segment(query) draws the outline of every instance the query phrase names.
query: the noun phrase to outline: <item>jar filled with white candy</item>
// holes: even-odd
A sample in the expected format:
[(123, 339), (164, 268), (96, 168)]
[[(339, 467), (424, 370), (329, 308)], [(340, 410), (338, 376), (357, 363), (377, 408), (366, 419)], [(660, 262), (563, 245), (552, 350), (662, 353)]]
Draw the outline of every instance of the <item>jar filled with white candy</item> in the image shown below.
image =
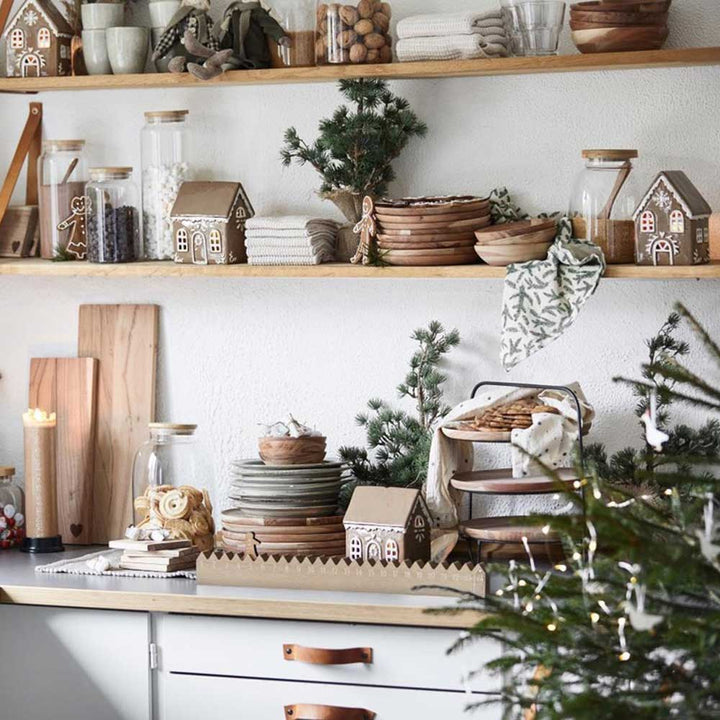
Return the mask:
[(0, 466), (0, 550), (20, 546), (25, 535), (24, 500), (24, 495), (22, 489), (14, 483), (15, 467)]
[(174, 244), (170, 216), (180, 185), (190, 178), (188, 159), (189, 129), (187, 121), (188, 110), (146, 112), (144, 125), (141, 134), (142, 170), (142, 198), (145, 258), (151, 260), (168, 260), (174, 257)]
[(213, 510), (208, 489), (212, 485), (209, 465), (195, 435), (196, 425), (165, 423), (149, 423), (149, 439), (140, 447), (136, 455), (133, 468), (133, 504), (136, 519), (126, 535), (132, 539), (189, 539), (200, 551), (211, 550), (214, 544), (214, 531)]

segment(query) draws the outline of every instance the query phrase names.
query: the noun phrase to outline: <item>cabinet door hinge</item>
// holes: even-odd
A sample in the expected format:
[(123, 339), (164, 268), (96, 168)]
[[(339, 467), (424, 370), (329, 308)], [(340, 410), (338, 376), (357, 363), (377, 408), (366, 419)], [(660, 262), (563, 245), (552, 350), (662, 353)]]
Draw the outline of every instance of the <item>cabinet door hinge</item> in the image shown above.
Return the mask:
[(151, 642), (149, 645), (149, 666), (152, 671), (158, 668), (158, 648), (155, 642)]

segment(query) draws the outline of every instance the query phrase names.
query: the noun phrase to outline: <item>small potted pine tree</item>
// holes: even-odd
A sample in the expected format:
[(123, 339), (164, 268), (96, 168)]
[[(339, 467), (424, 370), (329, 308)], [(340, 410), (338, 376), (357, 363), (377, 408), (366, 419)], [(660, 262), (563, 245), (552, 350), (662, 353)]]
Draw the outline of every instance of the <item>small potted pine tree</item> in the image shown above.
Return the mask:
[(382, 196), (395, 176), (392, 164), (413, 137), (425, 135), (427, 128), (410, 107), (408, 101), (392, 94), (383, 80), (339, 80), (339, 89), (346, 99), (356, 107), (352, 109), (342, 104), (331, 117), (320, 121), (318, 138), (310, 145), (300, 138), (294, 126), (286, 131), (281, 155), (283, 164), (288, 167), (294, 159), (298, 164), (310, 164), (322, 177), (320, 196), (334, 203), (350, 223), (341, 230), (336, 259), (346, 261), (355, 253), (359, 239), (352, 229), (361, 217), (362, 198), (367, 195), (374, 197)]

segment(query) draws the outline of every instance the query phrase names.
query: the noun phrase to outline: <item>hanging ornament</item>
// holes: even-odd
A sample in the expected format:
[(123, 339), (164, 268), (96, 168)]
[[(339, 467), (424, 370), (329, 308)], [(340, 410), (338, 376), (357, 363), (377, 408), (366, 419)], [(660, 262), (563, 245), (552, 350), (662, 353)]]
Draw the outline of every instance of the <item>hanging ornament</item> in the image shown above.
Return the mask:
[(669, 435), (658, 429), (656, 422), (656, 412), (657, 400), (655, 390), (650, 395), (649, 406), (640, 419), (645, 424), (646, 430), (646, 441), (655, 451), (659, 453), (663, 451), (663, 446), (669, 439)]

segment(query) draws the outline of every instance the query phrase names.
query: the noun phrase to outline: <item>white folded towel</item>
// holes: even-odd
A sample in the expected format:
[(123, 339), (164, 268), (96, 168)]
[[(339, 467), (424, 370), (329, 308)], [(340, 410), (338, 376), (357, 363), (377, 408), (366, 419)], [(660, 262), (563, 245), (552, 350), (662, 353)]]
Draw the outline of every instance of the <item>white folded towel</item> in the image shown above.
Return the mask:
[(288, 234), (284, 231), (264, 231), (246, 231), (245, 240), (247, 246), (261, 244), (273, 244), (277, 245), (302, 247), (314, 244), (320, 242), (334, 242), (336, 237), (336, 232), (323, 232), (312, 234), (307, 233), (297, 234), (292, 233)]
[(308, 216), (257, 216), (248, 219), (246, 222), (246, 230), (255, 230), (259, 229), (274, 230), (304, 230), (311, 231), (339, 227), (339, 223), (329, 219), (315, 218)]
[(254, 247), (248, 247), (247, 250), (248, 257), (259, 257), (275, 255), (279, 257), (323, 257), (332, 256), (333, 249), (332, 246), (324, 245), (317, 247), (281, 247), (269, 245)]
[(467, 35), (483, 32), (487, 28), (503, 27), (501, 11), (497, 10), (482, 12), (469, 12), (426, 14), (407, 17), (397, 23), (396, 32), (398, 39), (403, 39), (419, 37)]
[(399, 40), (396, 45), (396, 52), (399, 61), (406, 62), (428, 60), (446, 60), (503, 57), (507, 57), (509, 53), (505, 42), (490, 42), (480, 34), (468, 35), (428, 37), (417, 37)]
[(291, 256), (266, 255), (262, 256), (248, 256), (248, 265), (278, 265), (289, 266), (298, 265), (302, 266), (313, 265), (317, 265), (327, 261), (319, 256), (313, 256), (309, 257), (303, 256)]

